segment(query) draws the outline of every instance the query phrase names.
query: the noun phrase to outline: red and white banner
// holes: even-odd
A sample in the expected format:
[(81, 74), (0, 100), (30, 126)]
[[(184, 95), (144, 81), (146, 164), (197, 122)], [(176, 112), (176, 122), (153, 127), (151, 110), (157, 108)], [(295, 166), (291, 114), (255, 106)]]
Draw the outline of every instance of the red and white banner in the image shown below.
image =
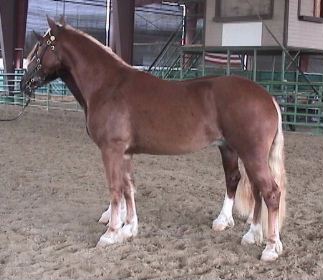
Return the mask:
[[(206, 53), (205, 54), (205, 61), (216, 64), (226, 65), (228, 60), (228, 57), (226, 53), (212, 53), (208, 52)], [(230, 65), (235, 66), (239, 66), (243, 65), (242, 56), (243, 58), (243, 56), (235, 54), (231, 54), (230, 57)]]

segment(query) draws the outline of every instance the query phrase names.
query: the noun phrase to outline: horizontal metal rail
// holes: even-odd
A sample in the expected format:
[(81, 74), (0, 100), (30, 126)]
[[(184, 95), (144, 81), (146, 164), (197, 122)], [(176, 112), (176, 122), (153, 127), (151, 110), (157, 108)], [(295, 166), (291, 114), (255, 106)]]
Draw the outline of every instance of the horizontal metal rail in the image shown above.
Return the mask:
[[(71, 93), (68, 89), (64, 82), (60, 80), (56, 80), (44, 86), (37, 89), (35, 93), (33, 93), (29, 107), (35, 107), (44, 108), (48, 110), (53, 109), (57, 109), (75, 111), (82, 111), (82, 109)], [(15, 73), (4, 73), (0, 69), (0, 105), (15, 106), (24, 106), (26, 103), (26, 96), (20, 92), (20, 82), (24, 72), (23, 70), (16, 71)]]
[[(302, 127), (314, 129), (319, 133), (323, 133), (323, 81), (312, 82), (310, 87), (306, 82), (286, 81), (259, 81), (258, 83), (268, 90), (276, 99), (281, 106), (284, 128), (294, 130), (298, 127)], [(29, 106), (34, 107), (44, 108), (48, 110), (57, 109), (71, 111), (82, 111), (82, 109), (73, 96), (62, 81), (55, 81), (37, 90), (33, 95)], [(20, 93), (20, 81), (23, 73), (18, 73), (6, 74), (0, 73), (0, 112), (3, 105), (10, 106), (25, 106), (27, 97)], [(172, 65), (163, 69), (163, 75), (170, 77), (180, 77), (180, 71), (184, 70), (179, 65), (178, 59), (175, 64), (178, 66)], [(192, 56), (184, 63), (195, 64), (199, 61)], [(188, 75), (189, 72), (184, 71), (184, 78), (190, 76), (190, 77), (198, 75)], [(316, 88), (316, 92), (314, 92), (311, 87), (314, 87)]]

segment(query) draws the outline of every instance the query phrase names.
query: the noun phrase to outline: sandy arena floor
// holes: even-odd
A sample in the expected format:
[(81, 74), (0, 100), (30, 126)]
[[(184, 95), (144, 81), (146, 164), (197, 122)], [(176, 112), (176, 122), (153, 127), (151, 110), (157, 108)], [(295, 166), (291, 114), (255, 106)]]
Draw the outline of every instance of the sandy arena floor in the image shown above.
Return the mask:
[(124, 244), (112, 246), (106, 249), (95, 249), (96, 243), (106, 228), (96, 222), (108, 203), (107, 190), (99, 151), (85, 133), (83, 114), (74, 112), (50, 111), (29, 108), (25, 116), (19, 121), (0, 124), (0, 166), (1, 170), (0, 201), (0, 279), (173, 279), (323, 279), (323, 137), (302, 134), (286, 133), (286, 165), (289, 182), (288, 189), (288, 217), (282, 233), (284, 252), (276, 263), (266, 264), (258, 261), (263, 247), (251, 246), (246, 248), (240, 245), (241, 238), (248, 228), (244, 221), (235, 216), (236, 226), (224, 232), (215, 234), (211, 229), (212, 220), (220, 211), (225, 191), (224, 177), (218, 150), (214, 147), (189, 155), (179, 157), (135, 155), (135, 178), (138, 191), (136, 197), (139, 220), (139, 234), (135, 239)]

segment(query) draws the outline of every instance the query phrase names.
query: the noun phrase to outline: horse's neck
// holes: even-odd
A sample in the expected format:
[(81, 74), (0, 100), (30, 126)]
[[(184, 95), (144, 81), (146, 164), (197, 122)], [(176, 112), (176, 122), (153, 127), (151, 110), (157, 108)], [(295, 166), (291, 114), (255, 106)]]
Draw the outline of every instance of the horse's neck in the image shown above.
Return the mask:
[(73, 76), (68, 72), (64, 72), (61, 77), (61, 78), (67, 86), (80, 105), (81, 105), (85, 112), (86, 115), (87, 109), (87, 105), (85, 100), (74, 79), (73, 80)]
[(62, 61), (66, 69), (69, 73), (68, 81), (73, 90), (72, 93), (80, 103), (79, 99), (83, 99), (85, 105), (89, 105), (91, 98), (98, 90), (103, 88), (108, 92), (110, 88), (114, 88), (115, 84), (118, 84), (120, 79), (120, 70), (126, 68), (114, 55), (110, 53), (90, 39), (81, 34), (74, 33), (73, 36), (65, 36), (65, 40), (62, 46)]

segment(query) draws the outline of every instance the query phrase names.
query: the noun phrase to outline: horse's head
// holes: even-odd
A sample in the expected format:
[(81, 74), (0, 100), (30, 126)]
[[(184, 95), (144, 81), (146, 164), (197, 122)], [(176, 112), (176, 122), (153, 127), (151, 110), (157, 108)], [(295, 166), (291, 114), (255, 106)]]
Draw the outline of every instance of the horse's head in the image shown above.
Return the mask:
[(37, 38), (37, 42), (31, 52), (28, 56), (28, 63), (27, 70), (23, 77), (21, 81), (20, 87), (23, 92), (29, 95), (37, 88), (51, 81), (55, 80), (59, 76), (59, 72), (62, 68), (62, 65), (59, 54), (57, 50), (58, 46), (57, 40), (61, 31), (64, 28), (65, 24), (63, 19), (60, 20), (60, 23), (56, 23), (53, 19), (47, 17), (47, 19), (50, 29), (45, 33), (44, 37), (36, 33), (35, 34)]

